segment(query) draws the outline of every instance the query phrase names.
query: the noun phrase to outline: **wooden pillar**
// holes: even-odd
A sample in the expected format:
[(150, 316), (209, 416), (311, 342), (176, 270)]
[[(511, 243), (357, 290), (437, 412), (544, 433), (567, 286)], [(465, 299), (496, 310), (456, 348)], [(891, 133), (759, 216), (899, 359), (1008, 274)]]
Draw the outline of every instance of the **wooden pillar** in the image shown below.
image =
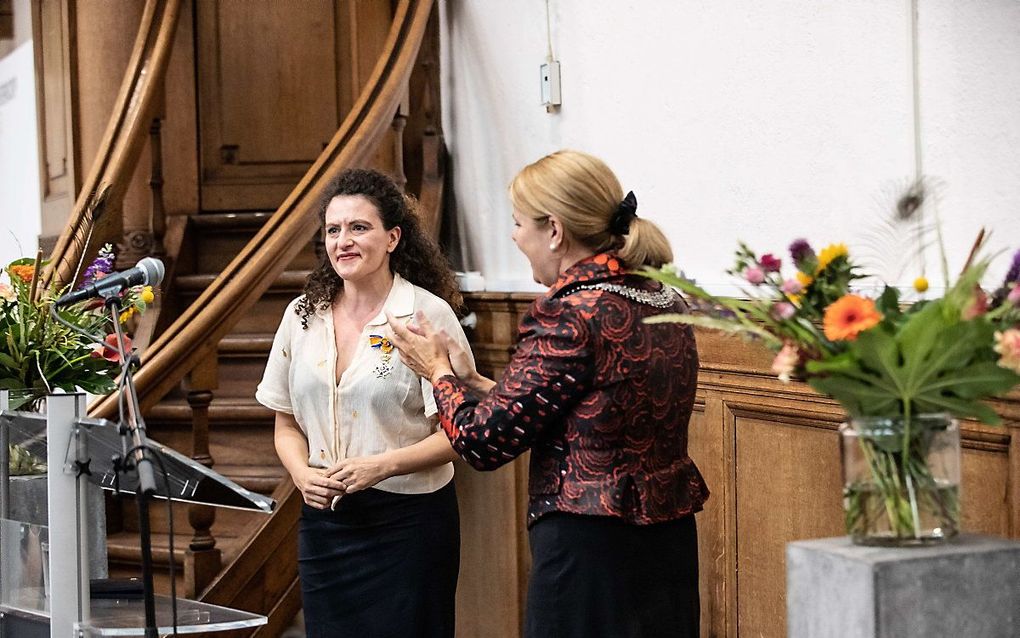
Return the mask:
[[(188, 509), (188, 519), (194, 533), (186, 553), (184, 576), (186, 596), (191, 597), (197, 596), (212, 580), (220, 570), (222, 565), (221, 551), (217, 548), (212, 529), (215, 519), (215, 509), (209, 506), (190, 505)], [(192, 411), (193, 426), (192, 433), (192, 459), (210, 469), (214, 464), (209, 447), (209, 406), (213, 398), (213, 391), (218, 385), (217, 363), (214, 353), (193, 370), (189, 376), (187, 399)]]

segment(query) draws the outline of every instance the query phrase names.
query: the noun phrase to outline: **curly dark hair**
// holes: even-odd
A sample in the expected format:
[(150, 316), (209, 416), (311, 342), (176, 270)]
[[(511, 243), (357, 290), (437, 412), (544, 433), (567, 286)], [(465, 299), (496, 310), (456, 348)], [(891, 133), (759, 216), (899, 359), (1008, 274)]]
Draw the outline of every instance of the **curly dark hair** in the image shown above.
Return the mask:
[[(326, 209), (334, 197), (359, 195), (369, 200), (377, 208), (385, 230), (401, 227), (401, 236), (397, 246), (390, 255), (390, 269), (410, 282), (428, 290), (443, 299), (458, 313), (462, 310), (463, 301), (453, 273), (436, 243), (424, 233), (420, 222), (417, 202), (413, 197), (403, 194), (392, 179), (379, 171), (367, 169), (347, 169), (327, 186), (318, 214), (320, 223), (324, 227)], [(295, 307), (295, 311), (301, 318), (303, 328), (307, 330), (309, 317), (317, 310), (328, 307), (342, 290), (343, 281), (334, 269), (327, 254), (323, 253), (318, 266), (309, 276), (303, 290), (304, 296)]]

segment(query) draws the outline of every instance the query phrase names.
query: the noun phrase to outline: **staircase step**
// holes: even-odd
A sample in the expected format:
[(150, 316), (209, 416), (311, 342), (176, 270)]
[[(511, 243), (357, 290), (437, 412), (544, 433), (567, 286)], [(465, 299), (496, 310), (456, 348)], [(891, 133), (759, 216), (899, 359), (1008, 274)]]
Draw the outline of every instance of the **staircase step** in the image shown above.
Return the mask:
[[(218, 274), (204, 273), (206, 274), (178, 275), (174, 280), (175, 290), (180, 294), (198, 296), (215, 280)], [(283, 291), (301, 291), (311, 270), (285, 270), (270, 287), (270, 292)]]
[(213, 213), (203, 212), (190, 217), (190, 222), (204, 234), (211, 231), (236, 231), (257, 232), (272, 215), (274, 211), (238, 211), (227, 213)]
[[(195, 237), (193, 250), (194, 264), (194, 272), (220, 272), (241, 250), (273, 214), (271, 211), (253, 211), (249, 212), (217, 213), (201, 213), (190, 218)], [(309, 243), (307, 248), (294, 257), (290, 265), (293, 269), (314, 268), (318, 263), (313, 242)]]
[(238, 357), (259, 356), (264, 358), (269, 354), (275, 335), (271, 333), (263, 333), (259, 334), (231, 334), (221, 339), (217, 349), (221, 358), (228, 357)]
[[(219, 396), (214, 392), (214, 398), (209, 407), (209, 421), (216, 426), (222, 425), (260, 423), (273, 421), (274, 415), (273, 411), (263, 406), (254, 400), (253, 396), (243, 397), (235, 397)], [(147, 415), (147, 420), (161, 423), (188, 424), (192, 423), (192, 409), (185, 399), (163, 400), (152, 408)]]

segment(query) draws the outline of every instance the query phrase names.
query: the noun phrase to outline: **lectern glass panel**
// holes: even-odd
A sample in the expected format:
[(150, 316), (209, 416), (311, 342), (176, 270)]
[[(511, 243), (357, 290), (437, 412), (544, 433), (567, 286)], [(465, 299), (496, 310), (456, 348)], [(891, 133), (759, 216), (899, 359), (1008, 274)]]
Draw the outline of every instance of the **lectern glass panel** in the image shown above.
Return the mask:
[(46, 526), (36, 525), (0, 518), (0, 608), (41, 617), (48, 617), (48, 590), (49, 584), (48, 563), (48, 530)]

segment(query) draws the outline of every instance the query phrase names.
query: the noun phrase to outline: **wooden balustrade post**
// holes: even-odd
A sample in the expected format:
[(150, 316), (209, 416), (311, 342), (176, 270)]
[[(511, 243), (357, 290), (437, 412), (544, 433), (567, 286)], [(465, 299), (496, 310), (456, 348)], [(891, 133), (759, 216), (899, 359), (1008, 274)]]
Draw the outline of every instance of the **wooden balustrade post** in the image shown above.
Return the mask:
[[(221, 550), (216, 547), (216, 540), (211, 529), (215, 521), (215, 508), (203, 505), (190, 505), (188, 509), (188, 521), (194, 533), (186, 553), (184, 576), (186, 595), (190, 597), (197, 596), (219, 572), (222, 566)], [(214, 396), (212, 391), (217, 387), (218, 381), (217, 361), (215, 352), (192, 370), (189, 376), (187, 400), (192, 410), (192, 459), (211, 469), (214, 463), (209, 447), (209, 406)]]
[(155, 255), (162, 256), (166, 254), (163, 242), (166, 231), (166, 217), (163, 190), (162, 155), (161, 132), (162, 117), (156, 116), (152, 121), (150, 128), (150, 142), (151, 174), (149, 182), (151, 192), (151, 200), (149, 230), (152, 236), (152, 248)]
[(403, 138), (408, 116), (408, 96), (406, 88), (404, 96), (396, 110), (391, 127), (394, 133), (393, 140), (393, 175), (394, 181), (402, 191), (406, 191), (407, 179), (404, 166), (403, 151), (404, 142)]

